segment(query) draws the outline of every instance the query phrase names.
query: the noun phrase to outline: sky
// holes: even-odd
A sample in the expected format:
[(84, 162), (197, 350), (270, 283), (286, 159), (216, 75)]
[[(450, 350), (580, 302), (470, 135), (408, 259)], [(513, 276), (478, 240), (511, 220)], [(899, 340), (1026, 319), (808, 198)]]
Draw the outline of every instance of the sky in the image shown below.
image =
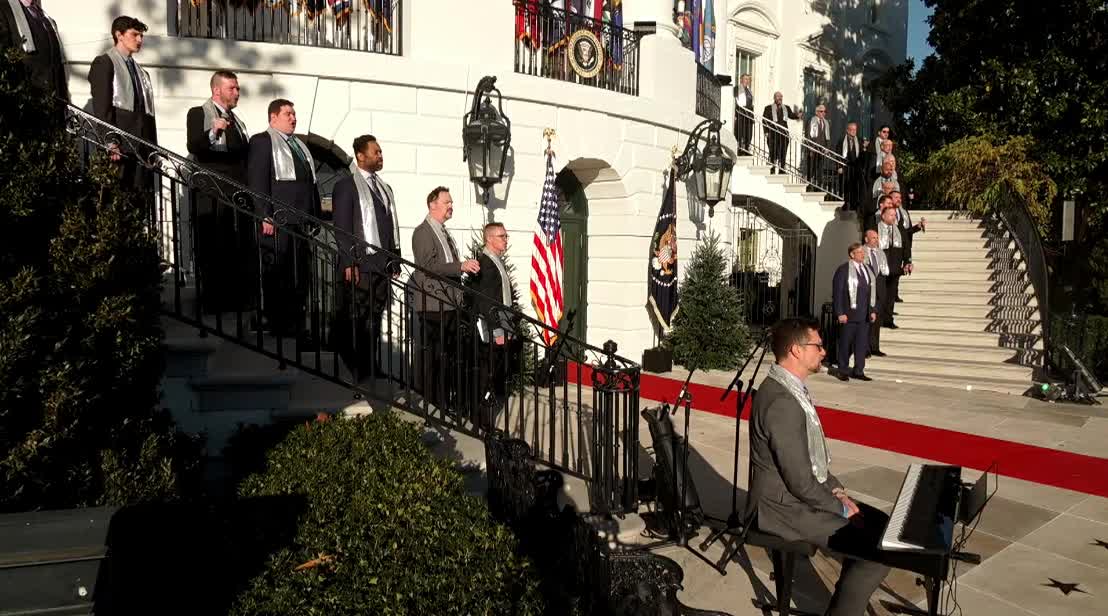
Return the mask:
[(908, 30), (907, 45), (907, 58), (915, 58), (915, 66), (919, 67), (923, 59), (933, 52), (927, 41), (929, 30), (929, 26), (925, 19), (932, 13), (932, 9), (925, 6), (923, 0), (909, 0)]

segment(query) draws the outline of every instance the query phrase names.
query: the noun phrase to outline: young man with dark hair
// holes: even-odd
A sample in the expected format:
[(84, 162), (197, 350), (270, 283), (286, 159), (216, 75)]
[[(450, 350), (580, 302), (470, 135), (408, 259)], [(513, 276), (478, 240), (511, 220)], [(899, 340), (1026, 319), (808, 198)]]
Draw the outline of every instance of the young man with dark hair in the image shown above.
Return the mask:
[(11, 48), (20, 49), (24, 54), (23, 61), (30, 73), (32, 81), (53, 95), (68, 102), (69, 95), (64, 53), (60, 40), (56, 23), (44, 11), (39, 0), (0, 0), (0, 50)]
[[(93, 60), (88, 75), (91, 91), (93, 114), (98, 118), (146, 141), (157, 143), (153, 87), (149, 73), (135, 62), (134, 56), (142, 50), (147, 25), (132, 17), (120, 16), (113, 21), (111, 28), (113, 48)], [(117, 148), (111, 152), (113, 160), (118, 160), (122, 153)]]
[(370, 377), (387, 378), (387, 362), (381, 352), (381, 323), (383, 315), (391, 300), (391, 280), (399, 276), (399, 264), (396, 259), (401, 253), (398, 221), (392, 188), (380, 177), (383, 161), (382, 148), (373, 135), (362, 135), (353, 140), (355, 158), (350, 165), (350, 173), (335, 184), (332, 195), (333, 221), (339, 232), (336, 236), (342, 289), (339, 298), (339, 326), (334, 329), (334, 343), (347, 367), (355, 372), (359, 380)]
[(888, 573), (889, 567), (872, 561), (877, 555), (880, 538), (889, 517), (879, 510), (851, 499), (842, 483), (830, 471), (830, 458), (820, 419), (806, 385), (808, 377), (819, 372), (825, 353), (817, 322), (810, 319), (786, 319), (772, 326), (770, 341), (776, 360), (754, 398), (750, 422), (750, 458), (752, 477), (746, 512), (747, 524), (789, 541), (805, 541), (845, 556), (842, 570), (826, 612), (830, 616), (856, 616), (865, 613), (870, 597)]
[[(285, 99), (276, 99), (269, 104), (269, 129), (251, 137), (249, 144), (247, 175), (249, 189), (270, 198), (259, 203), (254, 210), (264, 217), (261, 227), (263, 246), (273, 257), (263, 277), (264, 306), (269, 327), (276, 334), (295, 338), (308, 347), (318, 331), (317, 311), (313, 310), (310, 328), (306, 330), (304, 320), (312, 277), (312, 250), (307, 234), (314, 222), (302, 214), (318, 219), (321, 215), (321, 202), (317, 184), (314, 160), (306, 144), (295, 135), (297, 120), (293, 103)], [(280, 234), (275, 226), (275, 203), (291, 206), (290, 210), (282, 212)]]

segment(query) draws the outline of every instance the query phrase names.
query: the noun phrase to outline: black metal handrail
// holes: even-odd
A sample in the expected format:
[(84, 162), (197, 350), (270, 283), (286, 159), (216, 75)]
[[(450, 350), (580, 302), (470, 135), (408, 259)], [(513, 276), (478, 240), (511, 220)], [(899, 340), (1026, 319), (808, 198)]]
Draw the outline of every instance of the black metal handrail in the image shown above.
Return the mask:
[(284, 44), (350, 50), (395, 55), (402, 54), (401, 38), (403, 9), (403, 0), (341, 0), (332, 4), (316, 0), (306, 3), (296, 0), (273, 1), (269, 0), (209, 0), (198, 2), (194, 0), (177, 0), (176, 20), (169, 31), (175, 36)]
[(719, 120), (721, 105), (721, 86), (713, 72), (698, 62), (697, 65), (695, 111), (697, 115), (707, 119)]
[[(551, 6), (536, 0), (513, 0), (516, 18), (513, 34), (515, 39), (514, 70), (518, 73), (587, 85), (631, 95), (639, 95), (639, 52), (641, 35), (614, 23), (595, 19)], [(570, 38), (582, 31), (586, 32), (581, 41), (571, 49)], [(600, 43), (599, 53), (593, 48), (596, 41)], [(579, 54), (574, 58), (577, 66), (571, 60), (571, 54)]]
[(1049, 286), (1049, 273), (1046, 258), (1038, 228), (1023, 202), (1017, 197), (999, 201), (994, 208), (996, 213), (1015, 242), (1023, 258), (1027, 273), (1037, 300), (1044, 350), (1039, 368), (1048, 369), (1051, 350), (1051, 320)]
[(762, 116), (757, 116), (751, 111), (742, 107), (736, 107), (736, 134), (740, 151), (746, 151), (761, 163), (776, 167), (779, 173), (786, 173), (798, 182), (806, 182), (814, 188), (827, 194), (831, 200), (843, 200), (846, 186), (858, 179), (851, 176), (855, 171), (846, 164), (846, 160), (838, 153), (804, 136), (792, 135), (788, 129)]
[[(380, 398), (378, 371), (398, 382), (399, 397), (389, 402), (456, 431), (480, 437), (495, 428), (530, 445), (535, 461), (589, 481), (596, 509), (621, 513), (636, 508), (639, 366), (615, 353), (614, 348), (599, 349), (558, 331), (564, 342), (558, 357), (543, 342), (542, 330), (555, 331), (545, 324), (509, 307), (499, 307), (517, 327), (515, 344), (496, 348), (478, 340), (480, 315), (471, 303), (498, 305), (498, 301), (362, 241), (294, 207), (269, 198), (174, 153), (130, 135), (70, 105), (65, 110), (68, 131), (97, 150), (115, 144), (126, 156), (125, 164), (137, 165), (156, 180), (150, 200), (149, 230), (159, 239), (159, 250), (168, 270), (162, 308), (172, 317), (305, 372), (347, 388), (360, 396)], [(209, 282), (201, 271), (188, 283), (188, 252), (199, 262), (205, 248), (196, 238), (198, 199), (207, 199), (227, 227), (247, 230), (230, 240), (242, 258), (226, 265), (242, 268), (248, 307), (207, 315), (200, 301)], [(386, 306), (378, 344), (354, 334), (348, 315), (375, 309), (373, 294), (368, 294), (368, 307), (344, 280), (344, 270), (351, 265), (360, 268), (371, 249), (386, 257), (388, 269), (368, 271), (369, 286), (386, 282), (393, 300)], [(267, 280), (278, 288), (302, 288), (307, 306), (298, 322), (309, 325), (310, 337), (263, 332)], [(502, 391), (495, 404), (486, 405), (476, 384), (482, 381), (482, 368), (491, 365), (502, 369)], [(308, 262), (305, 268), (279, 267), (289, 258)], [(273, 220), (274, 236), (263, 235), (262, 222)], [(283, 242), (293, 247), (285, 256), (271, 248)], [(360, 360), (350, 367), (338, 355), (345, 353)], [(436, 310), (421, 312), (430, 300), (439, 302)]]

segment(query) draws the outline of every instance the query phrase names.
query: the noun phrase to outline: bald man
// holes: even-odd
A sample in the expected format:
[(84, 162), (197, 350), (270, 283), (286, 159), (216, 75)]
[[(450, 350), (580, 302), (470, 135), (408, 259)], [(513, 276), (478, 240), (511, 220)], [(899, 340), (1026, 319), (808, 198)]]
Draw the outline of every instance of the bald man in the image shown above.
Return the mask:
[(784, 173), (786, 156), (789, 144), (787, 119), (802, 120), (802, 114), (798, 108), (783, 104), (783, 96), (781, 92), (775, 92), (772, 104), (765, 106), (763, 113), (763, 120), (771, 162), (773, 166), (770, 173)]

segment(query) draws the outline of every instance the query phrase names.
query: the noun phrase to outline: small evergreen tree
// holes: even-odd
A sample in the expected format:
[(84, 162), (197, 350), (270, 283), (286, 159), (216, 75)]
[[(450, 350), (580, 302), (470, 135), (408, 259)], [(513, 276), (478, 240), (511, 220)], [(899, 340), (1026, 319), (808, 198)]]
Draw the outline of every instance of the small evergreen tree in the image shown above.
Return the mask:
[(674, 319), (672, 330), (663, 343), (674, 352), (674, 361), (689, 369), (708, 370), (714, 369), (728, 370), (737, 368), (749, 347), (749, 335), (739, 294), (727, 283), (728, 260), (719, 245), (719, 237), (713, 232), (696, 246), (680, 288), (680, 309)]
[(179, 437), (167, 417), (156, 410), (163, 365), (159, 316), (161, 268), (154, 239), (146, 229), (142, 199), (119, 188), (117, 168), (101, 157), (84, 169), (72, 137), (63, 129), (63, 105), (34, 87), (16, 52), (0, 54), (0, 244), (0, 511), (120, 504), (164, 499), (180, 494), (186, 450), (196, 451), (193, 443)]

